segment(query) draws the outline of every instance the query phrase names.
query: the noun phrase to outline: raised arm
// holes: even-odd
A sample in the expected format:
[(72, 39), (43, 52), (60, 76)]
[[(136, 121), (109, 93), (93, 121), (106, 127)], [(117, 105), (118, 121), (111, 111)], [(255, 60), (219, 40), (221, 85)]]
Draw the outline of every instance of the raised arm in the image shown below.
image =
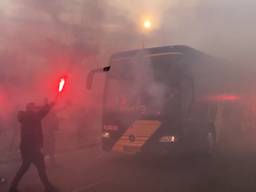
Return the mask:
[(53, 107), (55, 103), (53, 101), (52, 103), (48, 103), (40, 108), (39, 112), (38, 113), (38, 114), (41, 119), (45, 117), (50, 111), (52, 107)]

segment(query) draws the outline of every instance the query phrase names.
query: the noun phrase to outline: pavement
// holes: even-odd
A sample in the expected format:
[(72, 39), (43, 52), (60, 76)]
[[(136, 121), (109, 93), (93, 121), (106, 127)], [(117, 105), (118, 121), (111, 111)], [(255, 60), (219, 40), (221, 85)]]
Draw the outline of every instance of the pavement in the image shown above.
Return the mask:
[[(59, 188), (61, 192), (129, 192), (133, 191), (148, 192), (202, 192), (256, 192), (256, 184), (255, 180), (256, 176), (256, 155), (252, 153), (223, 153), (211, 158), (195, 157), (185, 157), (181, 158), (175, 157), (165, 157), (145, 158), (134, 156), (121, 155), (103, 152), (98, 144), (87, 148), (82, 148), (57, 154), (57, 166), (52, 166), (47, 162), (48, 173), (51, 181)], [(36, 172), (35, 168), (30, 168), (29, 172), (24, 177), (20, 186), (20, 192), (39, 192), (44, 191)], [(12, 161), (0, 165), (1, 174), (11, 180), (19, 165), (19, 161)], [(9, 182), (0, 186), (0, 192), (8, 192)]]

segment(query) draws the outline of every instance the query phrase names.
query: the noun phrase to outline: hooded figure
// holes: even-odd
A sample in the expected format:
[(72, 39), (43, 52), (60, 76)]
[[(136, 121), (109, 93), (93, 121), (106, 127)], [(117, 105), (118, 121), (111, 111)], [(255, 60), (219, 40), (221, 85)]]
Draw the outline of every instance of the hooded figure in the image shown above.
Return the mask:
[(22, 160), (22, 164), (15, 177), (11, 185), (10, 192), (16, 192), (19, 183), (24, 174), (26, 173), (32, 163), (36, 166), (36, 167), (41, 180), (47, 192), (57, 191), (50, 183), (47, 176), (46, 172), (45, 167), (44, 157), (41, 151), (43, 144), (42, 120), (48, 113), (52, 107), (53, 107), (54, 103), (50, 104), (48, 103), (43, 106), (38, 107), (33, 103), (28, 103), (26, 106), (26, 110), (18, 112), (18, 120), (21, 125), (21, 138), (20, 149)]

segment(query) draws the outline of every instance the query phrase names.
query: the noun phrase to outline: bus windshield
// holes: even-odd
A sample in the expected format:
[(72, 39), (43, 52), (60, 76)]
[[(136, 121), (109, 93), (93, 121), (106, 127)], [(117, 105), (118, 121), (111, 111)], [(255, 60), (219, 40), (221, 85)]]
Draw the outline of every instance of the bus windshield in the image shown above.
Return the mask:
[[(105, 93), (105, 110), (113, 112), (126, 113), (137, 113), (143, 115), (159, 116), (164, 114), (168, 110), (177, 108), (179, 104), (180, 84), (182, 63), (181, 60), (181, 54), (177, 53), (168, 53), (166, 54), (158, 54), (147, 56), (137, 55), (133, 57), (114, 59), (111, 62), (111, 71), (108, 75)], [(168, 108), (165, 106), (168, 105)]]

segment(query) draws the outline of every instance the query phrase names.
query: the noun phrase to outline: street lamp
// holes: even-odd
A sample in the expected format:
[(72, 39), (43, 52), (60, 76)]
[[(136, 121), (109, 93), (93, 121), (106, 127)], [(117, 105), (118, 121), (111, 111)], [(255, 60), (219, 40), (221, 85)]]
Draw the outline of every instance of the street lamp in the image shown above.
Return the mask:
[(144, 23), (144, 28), (147, 30), (151, 29), (152, 25), (151, 21), (149, 20), (145, 20)]

